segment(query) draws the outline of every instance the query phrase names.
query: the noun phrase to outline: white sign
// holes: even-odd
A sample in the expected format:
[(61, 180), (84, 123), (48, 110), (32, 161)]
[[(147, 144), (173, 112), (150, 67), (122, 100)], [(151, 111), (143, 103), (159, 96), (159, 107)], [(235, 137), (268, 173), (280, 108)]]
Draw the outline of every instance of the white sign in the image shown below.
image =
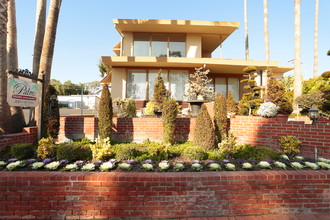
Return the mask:
[(39, 99), (39, 86), (38, 84), (27, 81), (20, 80), (16, 78), (8, 78), (8, 86), (7, 101), (10, 106), (31, 107), (35, 107), (38, 105)]

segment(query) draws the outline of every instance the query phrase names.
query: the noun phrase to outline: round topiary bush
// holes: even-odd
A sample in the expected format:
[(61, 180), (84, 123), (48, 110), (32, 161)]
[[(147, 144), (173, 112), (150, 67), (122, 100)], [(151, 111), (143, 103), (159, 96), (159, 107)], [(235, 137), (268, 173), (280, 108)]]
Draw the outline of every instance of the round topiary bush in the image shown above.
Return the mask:
[(202, 147), (198, 146), (191, 145), (191, 146), (186, 147), (184, 151), (182, 152), (182, 156), (188, 157), (189, 159), (196, 160), (203, 160), (207, 158), (207, 154), (206, 153)]
[(10, 153), (13, 158), (22, 159), (27, 159), (32, 158), (36, 156), (36, 146), (32, 144), (16, 144), (10, 147)]

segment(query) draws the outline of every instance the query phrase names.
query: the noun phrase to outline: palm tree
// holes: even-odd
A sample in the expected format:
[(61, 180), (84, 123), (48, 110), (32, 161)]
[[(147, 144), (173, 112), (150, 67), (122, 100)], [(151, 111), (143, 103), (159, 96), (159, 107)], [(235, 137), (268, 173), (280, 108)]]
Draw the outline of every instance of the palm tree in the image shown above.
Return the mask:
[(62, 0), (51, 0), (50, 6), (49, 13), (47, 20), (46, 28), (45, 33), (42, 49), (40, 61), (39, 72), (40, 75), (43, 71), (44, 72), (45, 76), (45, 88), (50, 84), (51, 72), (52, 63), (54, 51), (54, 47), (55, 43), (58, 20)]
[[(300, 9), (301, 1), (299, 0), (294, 0), (294, 100), (301, 95), (302, 95), (302, 85), (301, 66), (301, 39), (300, 34)], [(294, 104), (294, 109), (295, 113), (298, 113), (298, 106)]]
[[(8, 0), (8, 8), (7, 39), (7, 69), (10, 70), (14, 70), (18, 69), (18, 65), (17, 44), (17, 37), (16, 16), (16, 11), (15, 0)], [(26, 125), (22, 108), (20, 107), (15, 107), (13, 106), (10, 108), (11, 110), (13, 129), (12, 132), (15, 133), (21, 132), (24, 126)]]
[(330, 50), (328, 50), (327, 55), (330, 56)]
[(111, 67), (110, 67), (106, 64), (100, 60), (98, 66), (100, 74), (100, 76), (103, 78), (104, 77), (111, 72)]
[(247, 7), (247, 0), (244, 0), (244, 16), (245, 32), (245, 56), (247, 61), (249, 58), (249, 48), (248, 33), (248, 22)]
[(319, 8), (319, 0), (315, 0), (315, 8), (314, 31), (314, 67), (313, 76), (316, 77), (317, 77), (318, 73), (318, 26)]
[(0, 0), (0, 134), (10, 133), (11, 129), (11, 123), (10, 110), (9, 106), (7, 102), (7, 83), (8, 79), (6, 69), (7, 71), (7, 52), (6, 48), (7, 40), (7, 17), (8, 19), (7, 10), (7, 0)]
[(263, 2), (264, 18), (264, 39), (265, 53), (265, 57), (266, 61), (269, 61), (270, 59), (269, 42), (269, 38), (268, 23), (268, 0), (264, 0)]
[[(47, 0), (38, 0), (37, 4), (36, 13), (36, 26), (34, 44), (34, 48), (33, 63), (32, 72), (34, 75), (38, 75), (39, 73), (40, 60), (42, 49), (44, 39), (46, 22), (46, 10)], [(30, 108), (29, 121), (29, 125), (32, 125), (31, 126), (36, 124), (35, 119), (35, 108)]]

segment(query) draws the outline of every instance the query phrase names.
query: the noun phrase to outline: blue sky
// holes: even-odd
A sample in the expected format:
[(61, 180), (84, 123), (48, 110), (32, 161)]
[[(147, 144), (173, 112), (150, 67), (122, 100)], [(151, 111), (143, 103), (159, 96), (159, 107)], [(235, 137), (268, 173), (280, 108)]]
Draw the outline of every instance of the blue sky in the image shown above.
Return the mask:
[[(144, 0), (139, 1), (127, 0), (63, 0), (59, 19), (51, 77), (62, 82), (69, 80), (75, 83), (85, 83), (101, 79), (97, 66), (100, 56), (114, 56), (112, 49), (120, 40), (120, 36), (113, 26), (112, 19), (116, 18), (127, 19), (161, 19), (184, 20), (202, 20), (240, 22), (240, 27), (223, 43), (222, 52), (222, 58), (229, 59), (245, 59), (244, 36), (244, 27), (243, 0), (168, 0), (164, 1)], [(294, 59), (294, 0), (268, 0), (270, 48), (270, 60), (279, 61), (281, 66), (292, 66), (293, 64), (287, 61)], [(32, 70), (32, 61), (35, 26), (36, 1), (28, 0), (16, 0), (18, 40), (19, 68)], [(301, 38), (302, 72), (305, 79), (313, 76), (313, 43), (315, 0), (301, 0)], [(263, 0), (248, 0), (249, 40), (250, 59), (257, 60), (265, 60), (263, 37)], [(325, 54), (330, 48), (330, 16), (328, 12), (330, 8), (330, 0), (320, 0), (319, 19), (319, 74), (330, 70), (330, 57)], [(216, 50), (212, 57), (220, 57), (220, 52)]]

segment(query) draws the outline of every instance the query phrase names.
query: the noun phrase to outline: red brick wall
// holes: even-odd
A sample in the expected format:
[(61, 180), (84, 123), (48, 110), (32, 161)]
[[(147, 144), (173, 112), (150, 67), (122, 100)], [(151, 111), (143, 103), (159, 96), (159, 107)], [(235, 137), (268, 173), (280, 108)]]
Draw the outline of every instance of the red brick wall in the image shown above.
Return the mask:
[(25, 127), (24, 129), (23, 127), (23, 132), (14, 134), (4, 135), (0, 137), (0, 150), (7, 146), (22, 143), (35, 143), (37, 140), (37, 132), (38, 128), (36, 127)]
[(320, 119), (316, 125), (306, 124), (301, 121), (293, 121), (281, 122), (276, 120), (276, 118), (266, 118), (243, 116), (236, 116), (235, 118), (231, 118), (230, 123), (230, 129), (238, 139), (238, 143), (247, 143), (262, 146), (270, 147), (275, 149), (279, 149), (278, 141), (281, 136), (292, 135), (298, 137), (300, 141), (302, 141), (301, 153), (305, 156), (314, 157), (314, 149), (317, 148), (319, 157), (323, 157), (330, 158), (330, 129), (329, 120), (324, 119)]
[(145, 218), (174, 218), (241, 215), (276, 214), (297, 214), (330, 213), (330, 171), (262, 171), (238, 172), (172, 173), (133, 173), (101, 172), (97, 173), (77, 172), (0, 172), (0, 219), (87, 219), (94, 218), (98, 219)]

